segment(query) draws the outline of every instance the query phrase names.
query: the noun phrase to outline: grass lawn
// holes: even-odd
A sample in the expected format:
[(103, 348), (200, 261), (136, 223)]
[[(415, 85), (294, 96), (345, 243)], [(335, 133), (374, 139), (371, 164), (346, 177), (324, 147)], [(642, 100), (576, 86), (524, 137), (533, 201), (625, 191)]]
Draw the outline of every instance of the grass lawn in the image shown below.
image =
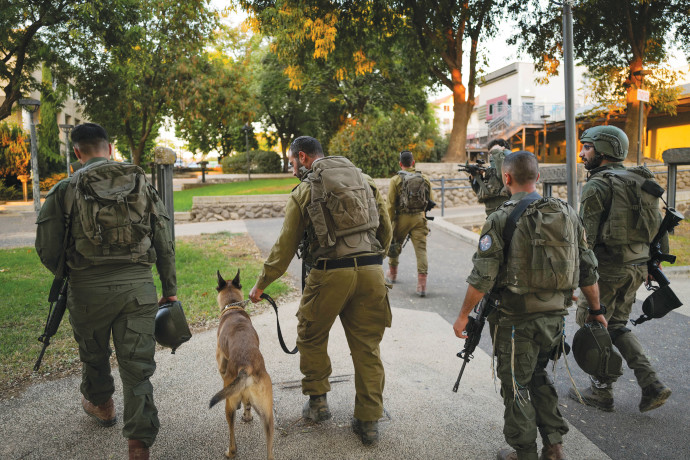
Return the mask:
[(679, 224), (675, 229), (674, 234), (669, 236), (670, 242), (670, 253), (677, 256), (676, 262), (672, 265), (667, 263), (663, 263), (663, 266), (686, 266), (690, 265), (690, 223), (687, 218)]
[[(0, 397), (36, 377), (32, 370), (42, 344), (36, 339), (43, 331), (48, 309), (47, 296), (53, 277), (41, 264), (34, 248), (0, 249)], [(219, 311), (216, 305), (217, 269), (227, 279), (232, 279), (239, 268), (245, 299), (261, 270), (263, 261), (252, 239), (246, 235), (218, 233), (214, 234), (179, 238), (176, 243), (178, 294), (191, 327), (198, 329), (216, 325)], [(46, 352), (38, 376), (59, 376), (79, 369), (78, 352), (66, 314), (57, 333)], [(278, 279), (266, 292), (276, 300), (292, 291), (292, 287)], [(154, 269), (154, 276), (160, 296), (161, 290)], [(262, 310), (268, 303), (262, 302), (256, 306)]]
[(237, 195), (288, 194), (298, 184), (298, 180), (294, 178), (282, 178), (280, 179), (260, 179), (248, 181), (208, 185), (208, 186), (174, 192), (174, 203), (175, 211), (189, 211), (192, 207), (192, 196), (214, 196)]

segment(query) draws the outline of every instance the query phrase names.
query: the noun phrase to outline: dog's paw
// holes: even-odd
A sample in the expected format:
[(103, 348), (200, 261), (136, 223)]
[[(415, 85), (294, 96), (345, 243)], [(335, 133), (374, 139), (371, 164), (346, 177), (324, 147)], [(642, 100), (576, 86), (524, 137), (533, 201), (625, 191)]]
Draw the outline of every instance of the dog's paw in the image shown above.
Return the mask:
[(226, 450), (225, 455), (228, 458), (235, 458), (236, 454), (236, 449), (232, 450), (232, 452), (230, 449)]
[(251, 412), (248, 410), (247, 410), (243, 413), (242, 420), (245, 422), (250, 422), (253, 420), (253, 416)]

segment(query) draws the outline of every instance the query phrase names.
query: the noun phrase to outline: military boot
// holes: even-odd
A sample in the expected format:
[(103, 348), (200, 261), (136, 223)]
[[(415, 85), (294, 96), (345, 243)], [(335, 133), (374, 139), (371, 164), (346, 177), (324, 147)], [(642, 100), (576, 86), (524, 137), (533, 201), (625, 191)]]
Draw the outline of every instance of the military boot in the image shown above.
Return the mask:
[(149, 460), (149, 449), (142, 441), (138, 440), (128, 439), (129, 460)]
[[(607, 412), (611, 412), (614, 410), (613, 393), (612, 385), (596, 383), (593, 381), (590, 387), (580, 392), (580, 394), (585, 404)], [(574, 388), (570, 388), (569, 392), (569, 396), (573, 399), (579, 402), (580, 400)]]
[(424, 297), (426, 296), (426, 292), (427, 274), (418, 274), (418, 278), (416, 292), (420, 297)]
[(497, 456), (497, 460), (518, 460), (518, 456), (516, 451), (510, 448), (503, 448), (498, 451)]
[(321, 395), (312, 395), (309, 400), (305, 403), (302, 413), (303, 418), (308, 419), (316, 423), (330, 419), (331, 415), (327, 401), (326, 394)]
[(385, 281), (390, 284), (392, 284), (396, 283), (398, 266), (389, 265), (389, 269), (385, 276)]
[(558, 443), (556, 444), (544, 444), (539, 460), (565, 460), (566, 458), (563, 449), (562, 443)]
[(375, 444), (378, 442), (379, 438), (378, 421), (361, 421), (357, 418), (353, 418), (352, 423), (352, 428), (355, 434), (359, 436), (362, 442), (366, 446), (370, 446)]
[(96, 420), (100, 425), (106, 427), (113, 426), (116, 422), (116, 414), (113, 399), (111, 398), (103, 404), (97, 406), (88, 401), (85, 397), (82, 396), (82, 406), (85, 413)]
[(663, 405), (672, 393), (671, 390), (658, 380), (655, 380), (652, 384), (648, 385), (642, 389), (642, 395), (639, 407), (640, 412), (644, 412), (655, 409)]

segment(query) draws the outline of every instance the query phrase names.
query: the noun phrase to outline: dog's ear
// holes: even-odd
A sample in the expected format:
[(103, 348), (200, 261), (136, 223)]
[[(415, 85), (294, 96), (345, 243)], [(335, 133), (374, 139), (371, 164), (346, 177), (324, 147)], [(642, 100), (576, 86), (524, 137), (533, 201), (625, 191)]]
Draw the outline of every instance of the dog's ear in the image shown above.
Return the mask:
[(217, 271), (218, 285), (216, 289), (218, 291), (220, 291), (225, 288), (227, 283), (222, 277), (219, 271)]
[(240, 271), (239, 268), (235, 277), (232, 282), (232, 285), (236, 287), (237, 289), (241, 289), (242, 287), (240, 283)]

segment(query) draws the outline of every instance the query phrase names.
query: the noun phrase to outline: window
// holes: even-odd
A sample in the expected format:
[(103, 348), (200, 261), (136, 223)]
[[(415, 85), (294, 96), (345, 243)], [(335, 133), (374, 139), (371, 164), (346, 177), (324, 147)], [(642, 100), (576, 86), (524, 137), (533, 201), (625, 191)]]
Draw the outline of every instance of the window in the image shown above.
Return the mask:
[(449, 105), (445, 105), (444, 104), (443, 109), (445, 112), (449, 112), (450, 111), (450, 107)]
[(512, 102), (510, 98), (507, 100), (507, 105), (510, 106), (512, 105)]
[(492, 115), (493, 113), (493, 109), (494, 105), (492, 104), (490, 104), (489, 107), (489, 115)]
[(503, 101), (499, 101), (497, 104), (497, 112), (499, 113), (503, 112)]

